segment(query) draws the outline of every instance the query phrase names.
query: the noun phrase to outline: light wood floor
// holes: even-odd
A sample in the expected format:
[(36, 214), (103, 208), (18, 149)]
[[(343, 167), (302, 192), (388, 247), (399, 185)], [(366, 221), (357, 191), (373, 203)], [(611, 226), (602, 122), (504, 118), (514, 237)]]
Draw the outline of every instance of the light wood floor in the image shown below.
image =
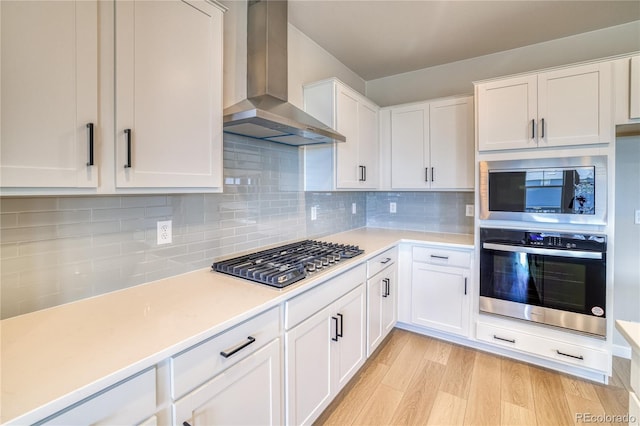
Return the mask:
[(440, 425), (564, 425), (585, 424), (577, 418), (576, 413), (589, 413), (593, 415), (623, 415), (628, 413), (628, 397), (630, 361), (614, 357), (614, 374), (608, 386), (602, 385), (491, 354), (398, 329), (394, 329), (388, 338), (320, 417), (316, 425), (399, 425), (403, 424)]

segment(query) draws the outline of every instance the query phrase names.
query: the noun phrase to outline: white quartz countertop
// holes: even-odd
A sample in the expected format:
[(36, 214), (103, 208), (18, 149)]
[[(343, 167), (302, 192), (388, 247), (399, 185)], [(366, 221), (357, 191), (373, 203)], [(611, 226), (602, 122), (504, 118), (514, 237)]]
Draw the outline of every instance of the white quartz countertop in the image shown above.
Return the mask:
[(4, 320), (0, 322), (1, 346), (0, 382), (1, 386), (0, 423), (26, 424), (39, 420), (161, 361), (195, 344), (313, 287), (399, 242), (425, 242), (473, 249), (473, 235), (430, 233), (369, 228), (362, 228), (320, 238), (327, 241), (360, 245), (365, 255), (344, 261), (340, 265), (314, 275), (281, 290), (213, 272), (208, 268)]
[(640, 323), (620, 320), (616, 320), (615, 324), (616, 328), (628, 342), (634, 352), (640, 353)]

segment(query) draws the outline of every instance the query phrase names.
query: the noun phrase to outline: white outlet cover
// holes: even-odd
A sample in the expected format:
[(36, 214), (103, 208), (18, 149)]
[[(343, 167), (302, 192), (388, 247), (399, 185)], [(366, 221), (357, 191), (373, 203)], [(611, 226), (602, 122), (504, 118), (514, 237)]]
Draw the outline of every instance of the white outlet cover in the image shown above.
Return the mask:
[(157, 244), (159, 245), (168, 244), (172, 243), (172, 220), (167, 220), (165, 221), (157, 221)]
[(474, 205), (466, 205), (466, 213), (465, 211), (466, 216), (471, 217), (475, 216), (474, 215), (474, 209), (475, 211)]
[(397, 211), (397, 206), (395, 202), (390, 202), (390, 213), (396, 213)]
[(317, 206), (312, 206), (311, 209), (310, 215), (311, 221), (315, 221), (317, 218)]
[(640, 225), (640, 210), (635, 210), (635, 224), (636, 224)]
[(356, 214), (357, 212), (357, 207), (356, 203), (352, 203), (352, 214)]

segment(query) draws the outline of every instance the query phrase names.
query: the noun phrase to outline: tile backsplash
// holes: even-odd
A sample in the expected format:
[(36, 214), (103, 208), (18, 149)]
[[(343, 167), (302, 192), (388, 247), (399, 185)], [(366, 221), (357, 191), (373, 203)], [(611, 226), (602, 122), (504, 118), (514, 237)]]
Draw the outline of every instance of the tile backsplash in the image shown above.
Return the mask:
[[(301, 190), (302, 178), (298, 148), (224, 134), (224, 192), (220, 194), (191, 194), (35, 197), (0, 198), (0, 318), (6, 318), (210, 266), (214, 259), (245, 251), (305, 238), (312, 238), (365, 226), (449, 232), (473, 232), (472, 218), (464, 218), (464, 204), (473, 202), (473, 194), (457, 193), (324, 192), (305, 192)], [(156, 245), (156, 221), (172, 219), (173, 241), (167, 245)], [(390, 199), (397, 201), (397, 213), (392, 216), (384, 211)], [(316, 220), (311, 220), (311, 207), (316, 212)], [(452, 214), (452, 209), (463, 214)]]

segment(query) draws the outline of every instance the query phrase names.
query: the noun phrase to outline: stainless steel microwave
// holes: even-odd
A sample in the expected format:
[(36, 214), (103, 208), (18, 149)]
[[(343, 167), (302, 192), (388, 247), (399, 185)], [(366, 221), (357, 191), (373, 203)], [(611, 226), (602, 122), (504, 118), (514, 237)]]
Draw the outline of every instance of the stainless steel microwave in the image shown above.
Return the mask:
[(607, 219), (607, 156), (584, 156), (580, 157), (552, 158), (520, 160), (486, 161), (480, 162), (480, 219), (499, 220), (510, 220), (541, 223), (604, 225)]

